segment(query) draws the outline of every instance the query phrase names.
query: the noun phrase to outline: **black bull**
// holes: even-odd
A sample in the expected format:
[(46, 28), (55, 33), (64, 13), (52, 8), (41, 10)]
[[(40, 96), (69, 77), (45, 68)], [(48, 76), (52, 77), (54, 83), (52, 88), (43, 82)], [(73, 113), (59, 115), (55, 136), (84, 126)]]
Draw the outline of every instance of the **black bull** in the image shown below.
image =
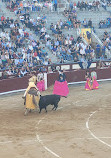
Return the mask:
[[(58, 104), (60, 100), (60, 95), (54, 95), (56, 94), (52, 95), (54, 94), (50, 95), (40, 96), (40, 99), (38, 105), (39, 103), (39, 108), (40, 110), (39, 112), (40, 114), (42, 109), (44, 109), (46, 110), (47, 113), (47, 106), (50, 105), (54, 105), (54, 108), (53, 106), (52, 110), (56, 110), (58, 106)], [(28, 92), (30, 94), (34, 96), (38, 96), (37, 95), (37, 91), (33, 90), (32, 90)], [(36, 97), (33, 97), (33, 102), (36, 106), (37, 104), (35, 98)]]

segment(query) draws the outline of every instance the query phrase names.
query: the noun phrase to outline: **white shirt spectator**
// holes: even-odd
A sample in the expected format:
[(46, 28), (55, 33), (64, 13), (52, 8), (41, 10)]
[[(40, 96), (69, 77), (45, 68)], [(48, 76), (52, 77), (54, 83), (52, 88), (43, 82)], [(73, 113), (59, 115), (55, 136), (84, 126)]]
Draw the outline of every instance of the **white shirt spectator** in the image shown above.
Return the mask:
[(48, 61), (46, 59), (43, 64), (46, 65), (48, 65)]
[(19, 58), (16, 58), (15, 60), (15, 64), (16, 66), (19, 62)]
[(28, 6), (26, 2), (24, 3), (24, 7), (27, 7)]
[(10, 41), (9, 41), (6, 43), (7, 47), (8, 45), (10, 49), (11, 47), (12, 46)]
[(60, 19), (60, 26), (64, 25), (63, 24), (63, 23)]
[(109, 42), (110, 41), (109, 36), (106, 40), (106, 42)]
[(1, 38), (5, 37), (6, 37), (6, 36), (5, 32), (1, 32), (0, 37), (3, 37)]
[(41, 18), (40, 13), (39, 16), (38, 15), (37, 20), (40, 20)]
[(59, 41), (55, 41), (55, 46), (59, 46)]
[(83, 55), (85, 54), (85, 51), (82, 47), (80, 50), (80, 54)]
[(31, 44), (27, 47), (32, 51), (33, 49), (33, 48)]
[(8, 42), (10, 40), (9, 33), (7, 31), (5, 35), (6, 39), (8, 39)]
[(30, 18), (30, 22), (32, 22), (33, 24), (34, 20), (33, 18), (32, 18)]
[(46, 39), (50, 37), (47, 33), (45, 36), (45, 40)]
[(68, 34), (66, 38), (67, 38), (68, 41), (70, 38), (70, 36)]
[(21, 21), (24, 21), (24, 16), (20, 15), (19, 18)]
[(35, 41), (32, 41), (32, 46), (35, 47), (37, 45)]
[(23, 55), (23, 59), (26, 59), (27, 57), (27, 52), (22, 53)]
[(14, 28), (15, 27), (13, 22), (12, 24), (11, 22), (10, 27), (10, 28)]
[(46, 28), (44, 26), (41, 30), (41, 32), (45, 32), (44, 33), (46, 32)]
[(24, 33), (22, 28), (21, 28), (17, 31), (19, 31), (20, 35), (24, 37)]
[(70, 41), (69, 39), (69, 45), (73, 44), (72, 43), (71, 39)]
[(86, 48), (86, 45), (84, 43), (82, 46), (83, 50), (87, 49)]
[(12, 75), (13, 74), (10, 69), (7, 71), (8, 76), (9, 75)]
[(6, 61), (7, 60), (9, 59), (9, 55), (7, 51), (5, 54)]

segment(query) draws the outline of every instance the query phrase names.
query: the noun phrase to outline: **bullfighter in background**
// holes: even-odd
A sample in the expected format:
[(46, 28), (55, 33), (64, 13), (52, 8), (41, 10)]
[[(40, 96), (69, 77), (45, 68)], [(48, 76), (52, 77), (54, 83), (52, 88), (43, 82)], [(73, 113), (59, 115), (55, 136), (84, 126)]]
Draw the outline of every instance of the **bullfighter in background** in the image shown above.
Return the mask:
[(66, 76), (64, 72), (65, 71), (61, 71), (61, 73), (59, 75), (59, 80), (56, 80), (54, 85), (53, 94), (59, 95), (62, 96), (67, 97), (68, 93), (69, 95), (69, 90), (68, 85), (66, 80)]

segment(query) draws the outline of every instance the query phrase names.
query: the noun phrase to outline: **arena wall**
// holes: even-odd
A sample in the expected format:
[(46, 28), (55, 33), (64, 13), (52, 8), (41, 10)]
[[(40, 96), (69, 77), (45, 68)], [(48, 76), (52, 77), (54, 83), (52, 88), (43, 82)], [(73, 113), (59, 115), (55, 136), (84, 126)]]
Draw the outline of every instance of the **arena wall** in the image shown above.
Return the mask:
[[(12, 91), (17, 90), (26, 89), (28, 85), (28, 79), (31, 77), (29, 76), (24, 76), (26, 77), (18, 78), (11, 78), (0, 80), (0, 93)], [(66, 71), (65, 73), (67, 78), (67, 82), (69, 83), (74, 82), (74, 83), (78, 82), (85, 81), (85, 76), (86, 70), (74, 70), (70, 71)], [(103, 79), (110, 79), (111, 77), (111, 68), (108, 68), (104, 69), (96, 69), (97, 75), (98, 80)], [(59, 75), (59, 73), (57, 72), (53, 73), (48, 73), (47, 76), (47, 87), (48, 87), (54, 84), (55, 80), (57, 80)], [(91, 72), (91, 69), (90, 70)]]

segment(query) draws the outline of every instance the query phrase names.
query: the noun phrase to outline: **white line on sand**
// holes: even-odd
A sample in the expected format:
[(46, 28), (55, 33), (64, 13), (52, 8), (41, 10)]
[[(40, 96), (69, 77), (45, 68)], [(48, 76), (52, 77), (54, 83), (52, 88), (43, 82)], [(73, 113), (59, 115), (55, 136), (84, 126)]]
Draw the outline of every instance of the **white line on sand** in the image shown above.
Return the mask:
[(0, 144), (4, 144), (13, 143), (13, 141), (1, 141)]
[[(42, 145), (44, 149), (56, 157), (61, 158), (60, 156), (51, 150), (46, 146), (44, 145), (43, 140), (41, 140), (37, 132), (36, 134), (36, 138), (38, 142)], [(40, 120), (38, 122), (36, 126), (35, 127), (37, 130), (37, 125), (38, 125), (43, 121), (41, 120), (45, 120), (43, 119), (47, 116), (44, 117)], [(59, 110), (63, 108), (64, 107), (60, 107), (60, 108), (57, 109)]]
[[(95, 112), (93, 112), (91, 113), (89, 118), (88, 119), (86, 123), (86, 127), (90, 133), (93, 137), (94, 138), (74, 138), (77, 139), (96, 139), (105, 144), (109, 146), (110, 148), (111, 146), (111, 145), (108, 144), (101, 140), (102, 139), (110, 139), (111, 137), (99, 137), (101, 138), (96, 137), (90, 130), (89, 127), (88, 123), (89, 125), (89, 120), (93, 114), (97, 112), (96, 110)], [(36, 137), (39, 142), (39, 144), (40, 142), (43, 147), (44, 148), (49, 152), (55, 156), (61, 158), (60, 156), (55, 153), (45, 146), (44, 145), (42, 140), (40, 140), (39, 135), (38, 136), (36, 132)], [(38, 126), (40, 123), (40, 122), (45, 118), (42, 118), (42, 119), (38, 121)], [(80, 102), (82, 101), (76, 101), (75, 104), (79, 103)], [(65, 107), (61, 107), (59, 108), (58, 109), (58, 110), (62, 109)], [(90, 99), (85, 99), (88, 100)], [(69, 105), (65, 106), (66, 107)], [(35, 128), (37, 128), (36, 126)], [(106, 96), (107, 96), (107, 95), (106, 94)]]
[(103, 139), (101, 138), (100, 138), (94, 135), (92, 131), (90, 130), (89, 126), (89, 122), (92, 116), (100, 110), (97, 110), (95, 111), (91, 114), (90, 115), (86, 122), (86, 127), (93, 138), (97, 140), (107, 146), (111, 148), (111, 145), (107, 143), (100, 139)]

